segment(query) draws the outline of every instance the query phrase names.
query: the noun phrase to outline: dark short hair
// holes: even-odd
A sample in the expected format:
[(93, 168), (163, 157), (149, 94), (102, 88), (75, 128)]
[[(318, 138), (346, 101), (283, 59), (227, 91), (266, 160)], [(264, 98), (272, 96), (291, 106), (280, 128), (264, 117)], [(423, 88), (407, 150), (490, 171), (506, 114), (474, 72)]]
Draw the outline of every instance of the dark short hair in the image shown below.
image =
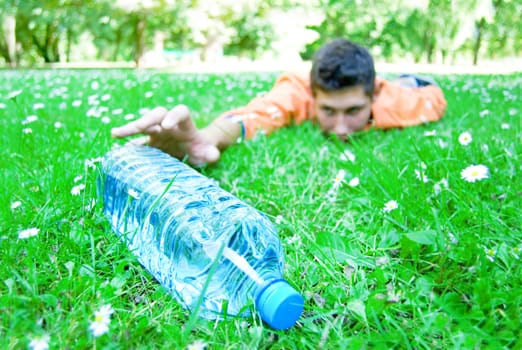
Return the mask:
[(371, 97), (373, 95), (375, 80), (375, 71), (373, 59), (371, 55), (367, 49), (346, 39), (335, 39), (321, 47), (315, 54), (313, 60), (311, 74), (311, 87), (314, 94), (317, 90), (328, 91), (334, 91), (356, 86), (362, 86), (366, 94)]

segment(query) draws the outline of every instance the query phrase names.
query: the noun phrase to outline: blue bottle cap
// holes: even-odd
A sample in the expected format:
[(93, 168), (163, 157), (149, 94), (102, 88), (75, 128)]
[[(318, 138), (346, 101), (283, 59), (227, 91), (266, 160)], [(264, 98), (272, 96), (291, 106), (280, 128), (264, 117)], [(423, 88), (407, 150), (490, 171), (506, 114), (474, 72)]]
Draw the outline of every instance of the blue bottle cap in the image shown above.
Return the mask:
[(304, 300), (302, 296), (284, 280), (273, 280), (266, 285), (258, 292), (256, 300), (256, 305), (261, 317), (268, 325), (274, 329), (279, 330), (287, 329), (293, 326), (300, 316), (304, 307)]

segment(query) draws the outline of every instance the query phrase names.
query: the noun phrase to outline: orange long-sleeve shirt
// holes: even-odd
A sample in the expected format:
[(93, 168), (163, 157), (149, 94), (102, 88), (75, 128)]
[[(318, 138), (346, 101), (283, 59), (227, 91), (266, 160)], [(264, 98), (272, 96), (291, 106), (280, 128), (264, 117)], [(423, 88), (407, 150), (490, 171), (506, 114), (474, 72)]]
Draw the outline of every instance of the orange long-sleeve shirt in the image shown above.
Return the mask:
[[(265, 95), (254, 99), (246, 106), (224, 113), (219, 118), (227, 118), (233, 116), (242, 122), (244, 127), (244, 137), (248, 139), (254, 136), (258, 131), (262, 130), (268, 134), (277, 129), (288, 125), (292, 123), (299, 124), (306, 120), (315, 120), (314, 98), (310, 86), (309, 75), (293, 73), (285, 73), (278, 78), (273, 88)], [(408, 88), (384, 79), (376, 78), (375, 85), (375, 96), (372, 105), (372, 123), (368, 126), (382, 129), (406, 127), (438, 120), (443, 116), (447, 103), (441, 89), (434, 85), (416, 88)]]

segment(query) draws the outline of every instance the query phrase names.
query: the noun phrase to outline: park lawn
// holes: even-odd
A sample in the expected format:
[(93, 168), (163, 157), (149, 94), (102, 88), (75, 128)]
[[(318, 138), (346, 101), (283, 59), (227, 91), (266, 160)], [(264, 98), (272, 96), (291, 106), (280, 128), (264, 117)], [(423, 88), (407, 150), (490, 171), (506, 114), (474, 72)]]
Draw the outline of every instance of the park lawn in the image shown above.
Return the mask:
[[(205, 342), (207, 349), (390, 349), (483, 349), (522, 348), (522, 282), (521, 259), (522, 252), (521, 119), (522, 74), (493, 76), (437, 76), (450, 104), (443, 121), (400, 130), (370, 131), (356, 135), (348, 145), (325, 139), (313, 123), (289, 127), (269, 136), (260, 135), (225, 151), (219, 164), (200, 170), (219, 181), (222, 187), (269, 215), (279, 230), (286, 257), (285, 278), (306, 297), (305, 310), (297, 325), (287, 331), (272, 331), (256, 317), (234, 318), (214, 322), (192, 317), (139, 264), (108, 227), (96, 189), (98, 159), (116, 142), (109, 137), (109, 129), (139, 116), (146, 108), (184, 103), (192, 107), (200, 127), (228, 108), (241, 105), (269, 89), (277, 73), (207, 74), (170, 74), (152, 71), (116, 70), (8, 70), (0, 72), (1, 179), (0, 238), (0, 349), (25, 349), (31, 341), (43, 337), (53, 349), (182, 349)], [(106, 304), (113, 308), (107, 333), (95, 338), (89, 328), (98, 310)], [(487, 166), (487, 178), (468, 183), (460, 174), (469, 165)]]

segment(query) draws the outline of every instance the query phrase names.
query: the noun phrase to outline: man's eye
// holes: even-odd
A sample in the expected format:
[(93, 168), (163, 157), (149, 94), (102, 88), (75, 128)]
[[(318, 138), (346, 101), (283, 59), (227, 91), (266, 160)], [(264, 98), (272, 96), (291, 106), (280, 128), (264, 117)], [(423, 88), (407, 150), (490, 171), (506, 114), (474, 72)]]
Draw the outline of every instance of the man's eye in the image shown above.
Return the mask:
[(334, 115), (334, 110), (329, 108), (323, 108), (323, 112), (327, 115), (332, 116), (330, 115)]
[(362, 109), (358, 107), (353, 107), (355, 108), (351, 108), (345, 111), (346, 114), (349, 115), (353, 115), (357, 113)]

